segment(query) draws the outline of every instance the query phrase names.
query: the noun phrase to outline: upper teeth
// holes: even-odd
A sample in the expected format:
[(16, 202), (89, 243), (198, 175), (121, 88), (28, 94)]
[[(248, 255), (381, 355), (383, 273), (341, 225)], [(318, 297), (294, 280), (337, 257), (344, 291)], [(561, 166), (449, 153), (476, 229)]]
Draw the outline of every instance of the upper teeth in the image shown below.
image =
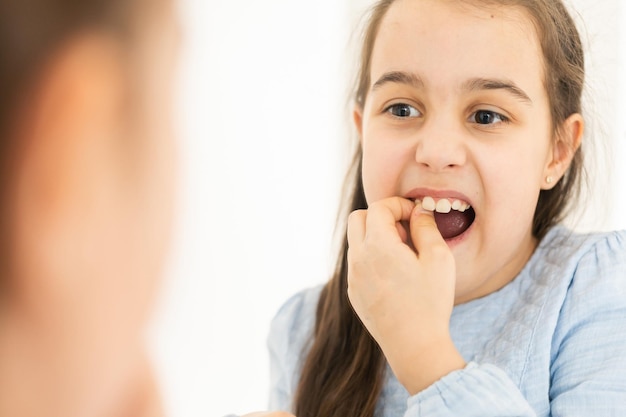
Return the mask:
[(436, 202), (434, 198), (428, 196), (419, 201), (419, 199), (415, 200), (416, 204), (421, 203), (423, 209), (429, 211), (435, 211), (439, 213), (448, 213), (452, 210), (463, 212), (470, 208), (469, 204), (463, 201), (456, 199), (452, 200), (452, 201), (446, 198), (440, 199)]

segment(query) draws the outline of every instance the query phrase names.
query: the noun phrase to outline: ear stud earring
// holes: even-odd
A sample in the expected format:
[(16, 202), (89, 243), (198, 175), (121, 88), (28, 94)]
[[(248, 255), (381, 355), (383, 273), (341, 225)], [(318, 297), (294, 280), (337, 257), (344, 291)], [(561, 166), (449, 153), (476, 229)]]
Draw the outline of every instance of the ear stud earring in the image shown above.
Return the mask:
[(547, 176), (546, 178), (546, 182), (547, 184), (551, 184), (553, 181), (553, 177), (551, 176)]

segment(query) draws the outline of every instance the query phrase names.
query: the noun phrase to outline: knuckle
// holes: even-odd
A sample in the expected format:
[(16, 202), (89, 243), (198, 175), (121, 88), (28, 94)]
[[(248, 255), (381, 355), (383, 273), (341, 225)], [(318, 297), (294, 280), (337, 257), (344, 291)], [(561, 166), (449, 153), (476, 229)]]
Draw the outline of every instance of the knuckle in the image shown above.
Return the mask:
[(349, 213), (348, 218), (348, 222), (354, 222), (361, 218), (365, 215), (366, 211), (367, 210), (360, 209), (359, 210), (355, 210)]
[(387, 199), (378, 200), (368, 205), (368, 211), (373, 211), (377, 213), (383, 212), (387, 212), (398, 206), (399, 202), (394, 198), (385, 198)]
[(378, 215), (381, 211), (383, 208), (382, 203), (379, 201), (377, 201), (370, 204), (368, 204), (367, 212), (373, 215)]

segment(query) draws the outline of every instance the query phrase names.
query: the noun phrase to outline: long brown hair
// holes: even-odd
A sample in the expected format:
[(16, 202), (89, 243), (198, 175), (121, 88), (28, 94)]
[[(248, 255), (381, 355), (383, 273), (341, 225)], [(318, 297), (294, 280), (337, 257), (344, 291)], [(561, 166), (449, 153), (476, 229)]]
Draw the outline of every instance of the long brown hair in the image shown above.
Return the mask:
[[(324, 288), (318, 302), (314, 339), (304, 362), (294, 402), (294, 412), (300, 417), (373, 417), (384, 382), (386, 361), (378, 345), (369, 334), (351, 307), (347, 295), (347, 241), (345, 237), (339, 253), (334, 275)], [(536, 26), (544, 57), (545, 84), (550, 102), (554, 139), (558, 138), (560, 126), (570, 115), (581, 112), (581, 99), (584, 81), (584, 55), (579, 34), (566, 8), (560, 0), (467, 0), (466, 3), (478, 6), (514, 6), (524, 8)], [(541, 191), (534, 217), (532, 229), (534, 236), (541, 239), (550, 228), (561, 221), (578, 197), (583, 172), (582, 151), (579, 147), (574, 156), (571, 165), (562, 179), (550, 190)], [(370, 88), (370, 70), (373, 47), (381, 22), (395, 0), (380, 0), (371, 9), (363, 35), (359, 71), (357, 75), (353, 96), (356, 106), (363, 108)], [(368, 207), (363, 188), (361, 167), (362, 149), (357, 145), (351, 168), (345, 180), (349, 190), (347, 212)]]

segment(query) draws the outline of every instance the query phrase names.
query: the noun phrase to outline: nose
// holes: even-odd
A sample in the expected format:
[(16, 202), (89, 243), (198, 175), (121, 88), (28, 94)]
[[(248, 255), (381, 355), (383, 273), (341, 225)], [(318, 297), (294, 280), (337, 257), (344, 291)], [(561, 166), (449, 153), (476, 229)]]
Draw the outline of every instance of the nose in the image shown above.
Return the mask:
[(450, 121), (432, 119), (425, 122), (421, 129), (416, 133), (417, 137), (415, 153), (415, 159), (418, 164), (434, 172), (449, 170), (464, 165), (467, 159), (467, 153), (461, 129), (454, 126), (454, 122)]

